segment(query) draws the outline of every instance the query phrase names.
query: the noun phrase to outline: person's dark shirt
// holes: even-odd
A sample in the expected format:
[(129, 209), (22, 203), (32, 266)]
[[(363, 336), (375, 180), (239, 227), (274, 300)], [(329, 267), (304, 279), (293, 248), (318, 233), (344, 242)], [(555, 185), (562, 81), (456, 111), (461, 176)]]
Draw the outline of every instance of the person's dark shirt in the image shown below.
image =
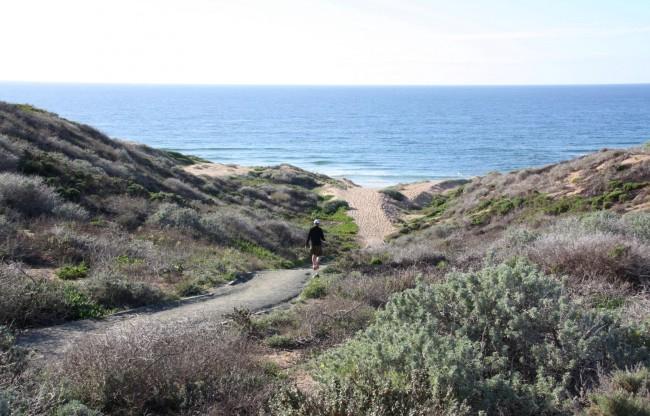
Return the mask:
[(308, 235), (306, 244), (310, 244), (310, 241), (312, 246), (318, 246), (322, 245), (322, 241), (325, 241), (325, 238), (323, 230), (318, 226), (313, 226), (310, 230)]

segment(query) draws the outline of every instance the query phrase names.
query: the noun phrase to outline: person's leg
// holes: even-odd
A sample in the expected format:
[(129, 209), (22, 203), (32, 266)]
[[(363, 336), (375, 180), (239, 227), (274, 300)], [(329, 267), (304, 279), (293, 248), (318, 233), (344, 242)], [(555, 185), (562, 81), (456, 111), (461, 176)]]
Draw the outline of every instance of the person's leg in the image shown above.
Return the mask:
[(319, 256), (315, 256), (315, 263), (314, 270), (318, 270), (319, 268), (319, 264), (320, 258)]
[(315, 271), (317, 268), (318, 257), (314, 254), (312, 254), (312, 267)]

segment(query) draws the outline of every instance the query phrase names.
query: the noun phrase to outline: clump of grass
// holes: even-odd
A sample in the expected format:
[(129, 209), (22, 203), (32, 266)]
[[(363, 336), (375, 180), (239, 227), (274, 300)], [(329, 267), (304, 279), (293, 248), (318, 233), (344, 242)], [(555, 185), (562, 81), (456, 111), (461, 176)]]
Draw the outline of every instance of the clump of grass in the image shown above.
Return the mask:
[(303, 299), (313, 299), (320, 298), (324, 297), (327, 293), (328, 285), (323, 278), (319, 277), (314, 277), (309, 281), (303, 290), (302, 295)]
[(206, 292), (204, 287), (198, 280), (194, 279), (188, 279), (184, 280), (176, 285), (176, 291), (179, 296), (186, 297), (200, 295)]
[(269, 347), (277, 349), (291, 349), (295, 348), (297, 344), (294, 339), (289, 336), (276, 334), (265, 339), (265, 342)]
[(89, 268), (85, 263), (81, 263), (77, 265), (67, 265), (62, 267), (56, 271), (56, 276), (63, 280), (76, 280), (88, 277)]

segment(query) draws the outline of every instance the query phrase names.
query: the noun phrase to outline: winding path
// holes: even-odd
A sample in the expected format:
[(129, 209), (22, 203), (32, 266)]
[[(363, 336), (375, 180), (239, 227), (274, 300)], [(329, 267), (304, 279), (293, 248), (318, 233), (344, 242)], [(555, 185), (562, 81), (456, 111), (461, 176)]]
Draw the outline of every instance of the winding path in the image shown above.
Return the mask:
[(102, 320), (85, 320), (71, 322), (56, 326), (29, 330), (21, 334), (18, 339), (18, 345), (34, 349), (42, 358), (49, 360), (59, 358), (67, 348), (83, 337), (103, 335), (113, 330), (118, 330), (122, 327), (141, 324), (158, 323), (177, 325), (191, 324), (199, 324), (203, 321), (224, 319), (225, 315), (232, 312), (234, 308), (246, 308), (254, 312), (268, 309), (286, 302), (298, 296), (313, 273), (310, 269), (289, 269), (287, 270), (264, 271), (256, 273), (249, 281), (238, 284), (219, 288), (212, 296), (183, 303), (179, 306), (171, 307), (161, 310), (140, 310), (129, 313), (115, 315)]

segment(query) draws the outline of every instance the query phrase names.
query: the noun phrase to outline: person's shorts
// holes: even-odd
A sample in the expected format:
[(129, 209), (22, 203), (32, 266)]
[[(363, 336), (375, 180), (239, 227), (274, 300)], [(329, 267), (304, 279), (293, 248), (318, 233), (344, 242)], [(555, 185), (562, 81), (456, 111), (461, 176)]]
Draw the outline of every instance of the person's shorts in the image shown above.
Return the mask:
[(321, 256), (322, 254), (322, 246), (320, 245), (312, 245), (310, 251), (310, 252), (312, 255)]

